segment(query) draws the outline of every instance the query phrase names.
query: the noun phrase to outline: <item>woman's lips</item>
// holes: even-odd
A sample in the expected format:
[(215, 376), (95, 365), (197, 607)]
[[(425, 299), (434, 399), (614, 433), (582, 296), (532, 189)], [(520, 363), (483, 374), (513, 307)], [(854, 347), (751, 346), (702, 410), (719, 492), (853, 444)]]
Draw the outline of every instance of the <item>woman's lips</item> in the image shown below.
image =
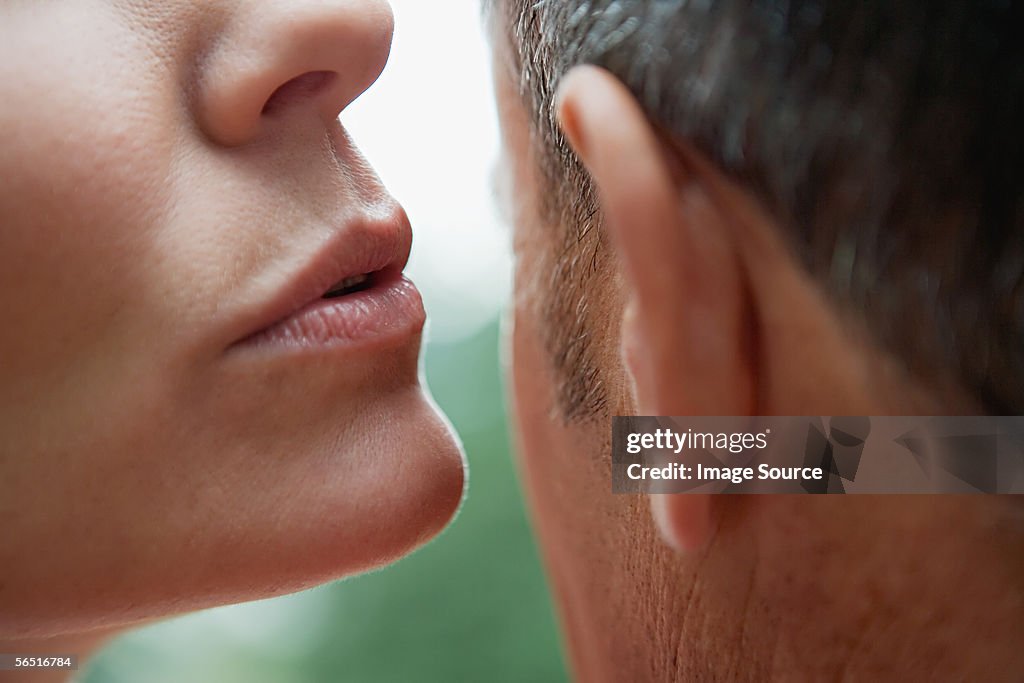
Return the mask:
[(307, 305), (275, 324), (243, 340), (239, 345), (259, 348), (310, 349), (339, 346), (371, 341), (384, 342), (390, 339), (405, 338), (420, 333), (425, 323), (425, 313), (421, 297), (414, 284), (399, 272), (393, 274), (376, 277), (371, 286), (356, 292), (335, 298), (321, 298)]
[(375, 342), (384, 343), (407, 340), (421, 331), (426, 320), (420, 293), (402, 273), (409, 256), (412, 238), (411, 227), (404, 212), (398, 206), (390, 213), (350, 221), (310, 253), (304, 265), (283, 278), (275, 293), (266, 298), (260, 296), (241, 317), (242, 329), (248, 331), (231, 348), (318, 349)]

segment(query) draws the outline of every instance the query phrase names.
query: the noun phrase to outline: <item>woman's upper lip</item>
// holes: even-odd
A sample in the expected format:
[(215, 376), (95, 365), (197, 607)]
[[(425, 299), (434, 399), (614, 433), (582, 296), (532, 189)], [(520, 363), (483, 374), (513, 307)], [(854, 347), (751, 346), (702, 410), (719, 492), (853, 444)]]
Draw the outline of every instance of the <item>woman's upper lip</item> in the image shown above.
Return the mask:
[(322, 297), (334, 286), (346, 278), (373, 273), (396, 275), (404, 269), (410, 254), (412, 238), (411, 228), (405, 212), (399, 208), (385, 216), (359, 218), (348, 222), (321, 245), (299, 269), (282, 279), (281, 285), (268, 300), (257, 302), (252, 320), (245, 325), (246, 332), (233, 343), (238, 343), (282, 321)]

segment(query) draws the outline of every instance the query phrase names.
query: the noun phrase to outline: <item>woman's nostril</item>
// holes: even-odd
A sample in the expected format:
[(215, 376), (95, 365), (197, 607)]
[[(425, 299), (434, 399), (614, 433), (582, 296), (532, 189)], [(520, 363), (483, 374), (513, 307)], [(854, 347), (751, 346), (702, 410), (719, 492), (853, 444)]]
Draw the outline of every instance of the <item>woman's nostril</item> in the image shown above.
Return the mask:
[(388, 58), (393, 24), (385, 0), (273, 0), (261, 3), (239, 2), (237, 11), (229, 10), (221, 28), (210, 32), (209, 42), (196, 51), (195, 119), (209, 140), (229, 148), (244, 145), (268, 131), (278, 132), (311, 122), (314, 114), (323, 124), (333, 126), (340, 113), (376, 80)]
[(288, 81), (276, 89), (267, 100), (262, 109), (262, 115), (271, 114), (286, 107), (291, 103), (301, 101), (312, 97), (329, 86), (337, 76), (337, 72), (329, 71), (310, 71)]

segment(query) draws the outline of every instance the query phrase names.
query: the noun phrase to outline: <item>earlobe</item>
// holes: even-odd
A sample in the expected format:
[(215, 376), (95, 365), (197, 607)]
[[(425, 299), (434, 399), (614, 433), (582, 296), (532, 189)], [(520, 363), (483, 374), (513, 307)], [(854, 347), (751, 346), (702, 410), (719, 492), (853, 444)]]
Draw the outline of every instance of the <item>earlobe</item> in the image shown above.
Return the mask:
[[(635, 393), (637, 413), (649, 415), (747, 415), (754, 407), (755, 381), (750, 340), (753, 320), (732, 231), (705, 191), (700, 176), (673, 162), (672, 151), (660, 138), (630, 91), (608, 72), (592, 67), (580, 67), (567, 76), (559, 92), (559, 114), (566, 134), (593, 179), (600, 198), (604, 226), (616, 250), (628, 290), (622, 328), (623, 361)], [(711, 496), (685, 494), (652, 496), (653, 515), (666, 541), (680, 551), (693, 551), (706, 543), (711, 533)]]
[(713, 533), (713, 525), (711, 517), (714, 496), (701, 494), (652, 494), (650, 497), (651, 511), (656, 526), (665, 543), (678, 552), (685, 554), (692, 554), (707, 546)]

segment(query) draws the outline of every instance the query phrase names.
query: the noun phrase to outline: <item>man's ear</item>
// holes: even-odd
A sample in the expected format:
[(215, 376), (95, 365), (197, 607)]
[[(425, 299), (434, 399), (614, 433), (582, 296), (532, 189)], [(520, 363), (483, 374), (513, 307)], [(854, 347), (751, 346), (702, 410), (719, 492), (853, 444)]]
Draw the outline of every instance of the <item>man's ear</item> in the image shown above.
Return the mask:
[[(564, 132), (593, 179), (599, 196), (606, 231), (615, 247), (627, 287), (627, 303), (621, 328), (624, 364), (631, 379), (639, 415), (742, 415), (754, 410), (755, 398), (751, 305), (731, 228), (712, 202), (699, 177), (668, 149), (629, 90), (609, 72), (593, 67), (578, 67), (567, 75), (559, 90), (558, 111)], [(657, 524), (670, 544), (681, 550), (692, 550), (705, 544), (711, 531), (711, 497), (700, 494), (652, 496)]]

